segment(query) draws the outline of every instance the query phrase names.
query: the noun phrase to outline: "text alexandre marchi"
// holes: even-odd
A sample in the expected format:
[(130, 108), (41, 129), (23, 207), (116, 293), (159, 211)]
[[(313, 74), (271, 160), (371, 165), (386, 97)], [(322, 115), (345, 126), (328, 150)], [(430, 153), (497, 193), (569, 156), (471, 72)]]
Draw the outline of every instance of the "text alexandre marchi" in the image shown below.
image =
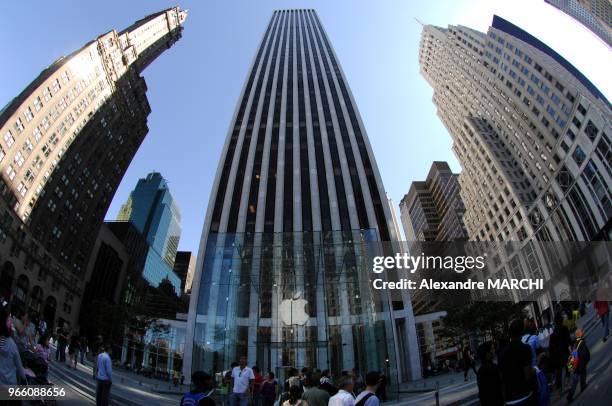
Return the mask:
[[(418, 271), (427, 270), (452, 271), (460, 274), (466, 271), (479, 271), (484, 269), (486, 265), (486, 254), (482, 256), (431, 256), (423, 254), (415, 256), (404, 253), (398, 253), (394, 256), (373, 256), (372, 270), (376, 275), (391, 269), (407, 272), (413, 274)], [(380, 278), (372, 280), (373, 288), (378, 290), (383, 289), (400, 289), (457, 290), (490, 289), (519, 289), (524, 290), (543, 289), (543, 279), (522, 279), (504, 278), (480, 280), (469, 279), (462, 281), (437, 281), (431, 278), (424, 278), (417, 282), (408, 278), (402, 278), (396, 281), (387, 281)]]

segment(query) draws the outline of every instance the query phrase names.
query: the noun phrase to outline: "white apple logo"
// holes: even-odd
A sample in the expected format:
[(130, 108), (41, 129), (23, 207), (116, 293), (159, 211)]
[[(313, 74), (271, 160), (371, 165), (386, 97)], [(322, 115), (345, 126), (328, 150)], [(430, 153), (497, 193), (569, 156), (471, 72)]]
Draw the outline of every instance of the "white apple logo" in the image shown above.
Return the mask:
[(286, 299), (281, 301), (279, 308), (279, 312), (281, 320), (285, 325), (304, 325), (308, 321), (309, 315), (305, 312), (305, 307), (308, 301), (300, 297), (302, 292), (297, 292), (292, 299)]

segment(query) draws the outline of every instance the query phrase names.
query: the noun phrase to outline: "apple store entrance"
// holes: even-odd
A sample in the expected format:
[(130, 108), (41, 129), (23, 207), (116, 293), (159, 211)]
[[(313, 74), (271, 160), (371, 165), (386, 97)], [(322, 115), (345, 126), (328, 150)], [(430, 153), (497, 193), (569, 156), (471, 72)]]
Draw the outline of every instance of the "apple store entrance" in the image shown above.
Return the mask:
[(258, 365), (263, 372), (273, 371), (281, 378), (286, 367), (328, 369), (332, 375), (338, 376), (342, 371), (355, 369), (363, 375), (369, 370), (378, 370), (386, 373), (391, 383), (396, 381), (397, 365), (397, 350), (400, 346), (394, 338), (396, 325), (392, 317), (391, 301), (385, 292), (372, 289), (367, 261), (368, 251), (377, 240), (376, 230), (356, 230), (350, 231), (286, 233), (224, 234), (209, 234), (203, 260), (200, 288), (198, 293), (193, 342), (192, 371), (200, 369), (216, 374), (226, 370), (242, 356), (247, 356), (249, 366)]

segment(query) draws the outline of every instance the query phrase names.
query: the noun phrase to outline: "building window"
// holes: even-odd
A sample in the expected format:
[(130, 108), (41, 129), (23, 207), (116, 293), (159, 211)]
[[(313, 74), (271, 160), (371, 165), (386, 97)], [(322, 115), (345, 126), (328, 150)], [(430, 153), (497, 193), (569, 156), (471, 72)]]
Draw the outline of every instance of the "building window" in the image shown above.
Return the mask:
[(575, 161), (578, 166), (580, 166), (584, 161), (586, 157), (586, 155), (582, 149), (577, 145), (572, 155), (573, 160)]
[(52, 97), (50, 89), (47, 87), (46, 87), (43, 92), (43, 96), (45, 101), (49, 101), (51, 98)]
[(43, 107), (42, 102), (39, 96), (37, 96), (34, 101), (34, 107), (36, 111), (38, 111)]
[(17, 188), (17, 190), (22, 197), (25, 197), (25, 193), (26, 194), (28, 189), (27, 188), (23, 182), (20, 182)]
[(8, 165), (6, 169), (6, 173), (9, 179), (12, 180), (15, 178), (16, 174), (16, 173), (12, 165)]
[(53, 94), (56, 94), (61, 88), (60, 83), (58, 79), (55, 79), (55, 80), (52, 85)]
[(20, 167), (22, 166), (25, 160), (21, 151), (17, 152), (14, 158), (14, 162)]
[(39, 127), (36, 127), (33, 131), (34, 138), (37, 143), (40, 139), (41, 139), (42, 135)]
[(21, 119), (20, 118), (17, 118), (16, 122), (15, 120), (15, 126), (16, 130), (20, 133), (21, 132), (25, 129), (25, 127)]
[(15, 140), (10, 130), (9, 130), (5, 133), (4, 138), (4, 140), (8, 147), (10, 148), (13, 144), (15, 141)]
[(586, 125), (584, 131), (585, 133), (591, 141), (594, 141), (598, 134), (598, 128), (589, 120)]
[(34, 116), (32, 111), (30, 107), (27, 107), (24, 112), (24, 117), (25, 117), (27, 122), (30, 122), (33, 118)]
[(0, 162), (2, 161), (5, 156), (5, 154), (4, 150), (0, 147)]

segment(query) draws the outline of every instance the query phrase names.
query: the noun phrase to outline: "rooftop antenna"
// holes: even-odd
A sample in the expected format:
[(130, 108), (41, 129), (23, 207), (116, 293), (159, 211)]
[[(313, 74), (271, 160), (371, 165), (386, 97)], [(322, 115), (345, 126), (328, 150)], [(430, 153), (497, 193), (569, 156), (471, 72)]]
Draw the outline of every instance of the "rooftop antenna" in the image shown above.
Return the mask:
[(415, 19), (417, 22), (418, 23), (422, 26), (423, 26), (424, 28), (425, 24), (421, 22), (418, 18), (415, 17)]

